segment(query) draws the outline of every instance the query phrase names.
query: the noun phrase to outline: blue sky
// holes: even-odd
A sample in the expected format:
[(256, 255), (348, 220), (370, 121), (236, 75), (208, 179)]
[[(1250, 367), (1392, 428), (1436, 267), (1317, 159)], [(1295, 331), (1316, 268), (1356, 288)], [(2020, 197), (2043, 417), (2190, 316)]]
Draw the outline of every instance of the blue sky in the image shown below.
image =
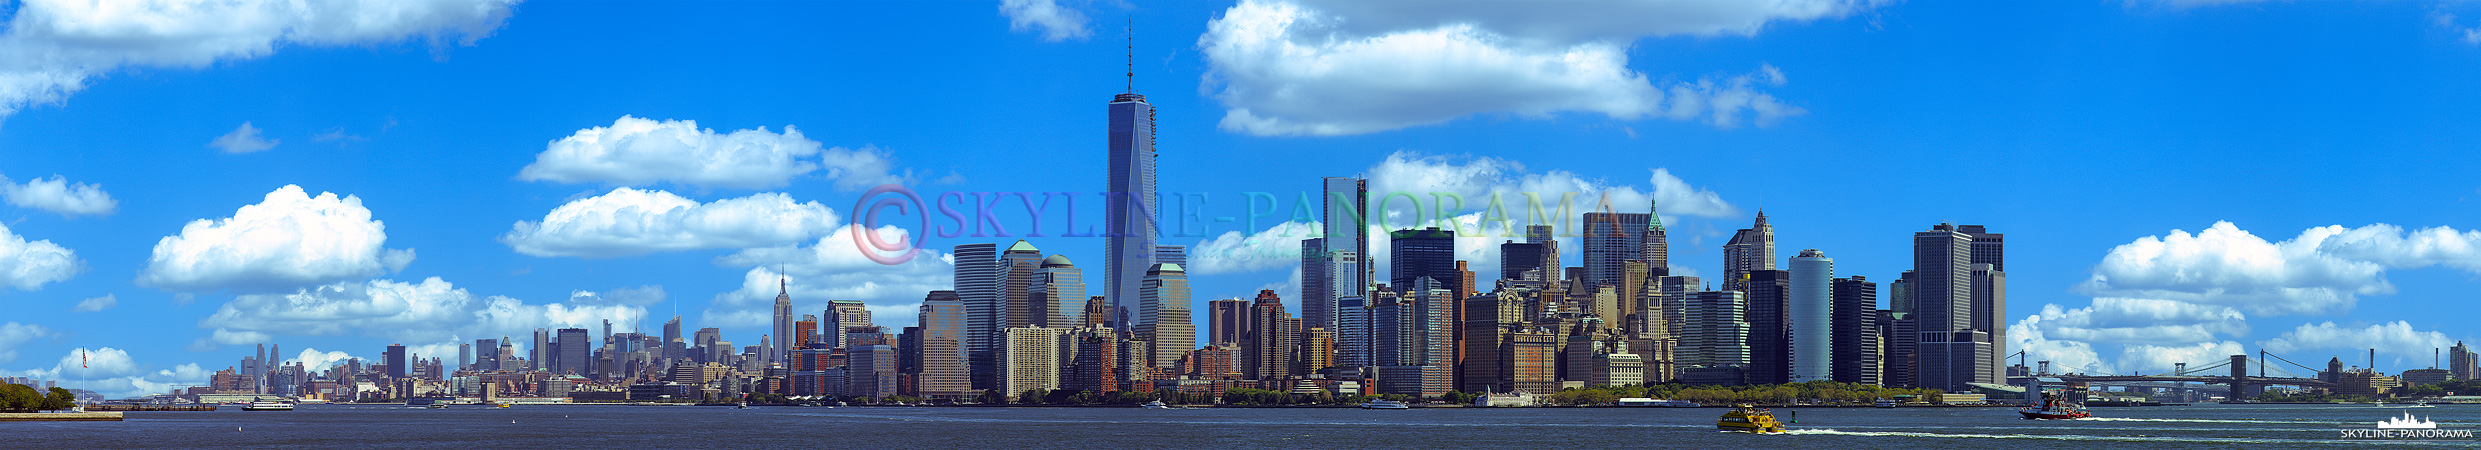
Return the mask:
[[(0, 41), (0, 195), (0, 373), (74, 379), (75, 348), (95, 349), (109, 364), (86, 377), (100, 390), (122, 395), (199, 382), (265, 341), (316, 364), (399, 342), (451, 356), (454, 342), (614, 319), (622, 331), (678, 314), (746, 346), (766, 330), (757, 319), (783, 270), (805, 311), (839, 298), (869, 301), (883, 326), (905, 327), (922, 293), (951, 283), (937, 257), (884, 267), (859, 258), (845, 228), (864, 187), (891, 182), (922, 192), (1087, 192), (1103, 188), (1103, 112), (1133, 58), (1136, 88), (1159, 108), (1162, 191), (1207, 194), (1202, 217), (1244, 216), (1248, 191), (1289, 200), (1324, 176), (1371, 175), (1375, 190), (1581, 193), (1581, 208), (1608, 192), (1623, 212), (1662, 200), (1676, 268), (1719, 274), (1720, 243), (1762, 208), (1778, 231), (1781, 256), (1814, 247), (1837, 259), (1837, 273), (1888, 281), (1910, 265), (1909, 233), (1942, 222), (1984, 224), (2009, 236), (2011, 334), (2033, 357), (2093, 371), (2150, 372), (2262, 347), (2303, 363), (2379, 347), (2381, 370), (2427, 367), (2427, 348), (2477, 336), (2466, 301), (2481, 271), (2475, 119), (2481, 119), (2481, 9), (2454, 2), (2076, 2), (1472, 5), (1424, 8), (1391, 2), (981, 2), (619, 3), (436, 0), (337, 4), (390, 18), (346, 25), (275, 3), (165, 13), (152, 27), (127, 25), (158, 10), (85, 11), (47, 1), (9, 2)], [(1207, 256), (1298, 249), (1281, 212), (1252, 229), (1224, 222), (1166, 242), (1194, 246), (1198, 301), (1298, 290), (1291, 259)], [(1028, 240), (1098, 273), (1102, 239), (1047, 236)], [(1028, 220), (1014, 198), (1002, 201), (1001, 221), (1021, 232)], [(1101, 222), (1091, 194), (1076, 203), (1080, 224)], [(1135, 58), (1123, 56), (1123, 19), (1135, 20)], [(931, 238), (932, 257), (951, 245), (999, 238)], [(1495, 251), (1469, 244), (1476, 266), (1496, 267)], [(1052, 210), (1043, 224), (1055, 234), (1067, 216)]]

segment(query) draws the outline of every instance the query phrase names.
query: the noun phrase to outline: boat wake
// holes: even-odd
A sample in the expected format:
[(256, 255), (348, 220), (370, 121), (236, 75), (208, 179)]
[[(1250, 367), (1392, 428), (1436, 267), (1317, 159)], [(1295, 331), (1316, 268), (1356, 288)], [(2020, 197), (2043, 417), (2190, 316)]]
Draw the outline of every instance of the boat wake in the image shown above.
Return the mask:
[(2205, 437), (2057, 435), (2045, 434), (1967, 434), (1888, 431), (1884, 432), (1854, 431), (1844, 431), (1832, 429), (1812, 428), (1788, 430), (1778, 435), (1824, 435), (1925, 438), (2069, 440), (2078, 441), (2169, 442), (2194, 443), (2271, 444), (2313, 444), (2362, 443), (2392, 445), (2412, 445), (2432, 444), (2462, 446), (2467, 443), (2450, 441), (2358, 441), (2342, 440), (2241, 438)]
[(2287, 424), (2291, 425), (2306, 424), (2338, 424), (2346, 422), (2326, 421), (2298, 420), (2231, 419), (2196, 419), (2174, 418), (2129, 418), (2107, 417), (2095, 417), (2091, 418), (2074, 419), (2076, 421), (2127, 422), (2166, 422), (2189, 423), (2238, 423), (2261, 424)]

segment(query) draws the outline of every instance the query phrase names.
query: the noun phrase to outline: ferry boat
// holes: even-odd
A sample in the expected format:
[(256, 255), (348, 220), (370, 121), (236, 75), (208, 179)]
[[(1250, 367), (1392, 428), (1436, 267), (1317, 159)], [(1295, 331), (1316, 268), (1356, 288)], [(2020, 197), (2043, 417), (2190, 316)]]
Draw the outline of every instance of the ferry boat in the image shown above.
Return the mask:
[(1717, 430), (1754, 433), (1780, 433), (1786, 431), (1783, 425), (1775, 419), (1770, 410), (1757, 408), (1744, 404), (1722, 415), (1717, 424)]
[(1149, 409), (1169, 409), (1168, 405), (1159, 400), (1155, 400), (1141, 405), (1142, 408)]
[(1409, 405), (1402, 402), (1379, 399), (1374, 399), (1361, 404), (1359, 408), (1366, 409), (1409, 409)]
[(2025, 420), (2053, 420), (2089, 418), (2093, 416), (2086, 411), (2083, 405), (2065, 400), (2049, 392), (2043, 392), (2039, 404), (2018, 410)]
[(284, 402), (268, 401), (256, 401), (241, 407), (245, 411), (291, 411), (295, 409), (293, 404)]
[(1897, 407), (1897, 403), (1890, 399), (1878, 399), (1873, 403), (1873, 407), (1878, 408), (1893, 408)]

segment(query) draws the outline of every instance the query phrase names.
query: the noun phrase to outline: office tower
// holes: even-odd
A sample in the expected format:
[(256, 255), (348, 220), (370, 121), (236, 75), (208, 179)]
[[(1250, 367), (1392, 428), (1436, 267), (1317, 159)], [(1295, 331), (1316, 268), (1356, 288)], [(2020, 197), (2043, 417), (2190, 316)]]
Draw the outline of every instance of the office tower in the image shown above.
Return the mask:
[(1649, 265), (1649, 277), (1668, 276), (1670, 271), (1668, 265), (1668, 242), (1666, 229), (1660, 218), (1658, 201), (1649, 194), (1649, 211), (1645, 228), (1641, 238), (1643, 261)]
[(499, 341), (500, 349), (498, 353), (500, 357), (497, 366), (499, 370), (514, 371), (521, 370), (524, 366), (517, 361), (516, 341), (505, 335)]
[(1059, 345), (1068, 352), (1062, 356), (1062, 369), (1059, 375), (1060, 390), (1105, 393), (1120, 391), (1121, 381), (1119, 363), (1125, 360), (1118, 353), (1124, 347), (1119, 344), (1119, 334), (1109, 328), (1093, 327), (1082, 327), (1064, 331)]
[(1930, 230), (1914, 233), (1914, 293), (1919, 337), (1916, 364), (1919, 387), (1952, 391), (1970, 390), (1969, 382), (1998, 383), (1999, 368), (1984, 367), (1998, 360), (1991, 330), (1974, 329), (1971, 238), (1949, 224), (1939, 224)]
[[(813, 344), (830, 348), (840, 347), (834, 340), (834, 332), (830, 332), (828, 336), (820, 336), (819, 331), (819, 320), (817, 316), (805, 314), (799, 320), (795, 321), (793, 329), (794, 349), (807, 349), (812, 348)], [(836, 326), (830, 323), (830, 329)]]
[(1110, 303), (1107, 297), (1101, 296), (1089, 296), (1084, 305), (1079, 321), (1082, 326), (1093, 327), (1105, 327), (1110, 315)]
[[(1303, 263), (1303, 294), (1306, 298), (1302, 307), (1305, 314), (1316, 313), (1303, 318), (1305, 324), (1333, 328), (1339, 325), (1335, 322), (1340, 314), (1340, 300), (1346, 297), (1366, 295), (1367, 286), (1354, 281), (1366, 276), (1368, 272), (1368, 266), (1361, 253), (1341, 250), (1326, 250), (1313, 261), (1306, 257)], [(1308, 251), (1314, 245), (1308, 240), (1304, 240), (1304, 251)], [(1312, 290), (1312, 279), (1318, 280)]]
[(386, 375), (392, 378), (407, 378), (409, 364), (406, 347), (401, 344), (390, 344), (383, 352), (383, 361), (387, 368)]
[(1661, 322), (1659, 302), (1660, 292), (1652, 285), (1657, 269), (1642, 261), (1630, 260), (1622, 264), (1622, 277), (1613, 291), (1616, 316), (1607, 318), (1608, 324), (1621, 331), (1621, 335), (1635, 337), (1646, 333), (1657, 326), (1650, 322)]
[(1676, 358), (1683, 368), (1694, 367), (1744, 366), (1748, 364), (1751, 351), (1749, 343), (1750, 326), (1746, 319), (1747, 301), (1741, 291), (1697, 291), (1686, 294), (1683, 302), (1686, 327), (1679, 334), (1681, 341)]
[(692, 341), (692, 360), (701, 363), (723, 363), (723, 355), (729, 354), (730, 349), (721, 338), (719, 329), (714, 327), (705, 327), (694, 332)]
[(1151, 344), (1151, 367), (1171, 367), (1182, 353), (1195, 348), (1196, 333), (1190, 315), (1190, 287), (1185, 272), (1179, 265), (1159, 264), (1147, 271), (1140, 284), (1137, 306), (1137, 335)]
[(1163, 263), (1187, 266), (1188, 262), (1186, 258), (1186, 246), (1182, 245), (1155, 245), (1154, 259), (1156, 263)]
[[(1113, 300), (1115, 313), (1149, 317), (1152, 313), (1132, 310), (1141, 296), (1146, 273), (1156, 264), (1158, 201), (1156, 188), (1155, 109), (1144, 97), (1131, 91), (1119, 94), (1107, 105), (1108, 127), (1107, 140), (1108, 180), (1103, 190), (1106, 194), (1105, 256), (1105, 294)], [(1115, 319), (1111, 326), (1122, 327)]]
[(2460, 340), (2456, 344), (2448, 349), (2448, 368), (2451, 378), (2458, 380), (2473, 380), (2477, 377), (2481, 377), (2481, 354), (2478, 354)]
[(927, 398), (958, 398), (969, 397), (975, 394), (966, 364), (967, 316), (965, 307), (955, 291), (931, 291), (926, 298), (917, 317), (918, 326), (922, 331), (921, 367), (915, 377), (917, 385)]
[(1207, 314), (1208, 322), (1207, 344), (1212, 345), (1237, 345), (1249, 336), (1252, 322), (1248, 315), (1250, 311), (1250, 302), (1238, 299), (1210, 300)]
[(1506, 289), (1492, 293), (1474, 296), (1463, 300), (1463, 321), (1458, 325), (1464, 329), (1462, 346), (1465, 350), (1465, 361), (1460, 366), (1459, 391), (1471, 393), (1484, 392), (1507, 392), (1513, 390), (1513, 359), (1508, 347), (1508, 336), (1527, 322), (1524, 312), (1524, 301), (1521, 294)]
[[(1324, 253), (1332, 254), (1349, 252), (1354, 255), (1370, 255), (1368, 233), (1369, 229), (1367, 179), (1352, 177), (1324, 177), (1321, 181), (1323, 195), (1321, 202)], [(1375, 281), (1372, 264), (1349, 268), (1354, 271), (1349, 278), (1335, 278), (1327, 286), (1339, 295), (1365, 295)], [(1322, 321), (1332, 320), (1327, 318), (1313, 318)], [(1317, 322), (1305, 321), (1305, 323), (1326, 324)]]
[(1001, 319), (997, 321), (997, 326), (1008, 328), (1037, 326), (1037, 316), (1047, 317), (1047, 312), (1038, 311), (1035, 305), (1033, 283), (1044, 259), (1040, 251), (1027, 241), (1019, 240), (1001, 253), (1000, 264), (1003, 272), (1001, 279), (1002, 302)]
[(588, 355), (593, 346), (588, 330), (581, 328), (565, 328), (558, 330), (558, 339), (555, 345), (558, 350), (557, 359), (553, 372), (577, 375), (589, 374)]
[(1685, 303), (1688, 293), (1706, 290), (1700, 278), (1692, 276), (1663, 276), (1654, 278), (1651, 289), (1658, 292), (1666, 327), (1675, 337), (1682, 336), (1686, 333), (1685, 312)]
[(895, 395), (898, 377), (897, 366), (897, 350), (882, 337), (864, 342), (850, 342), (848, 346), (848, 357), (846, 367), (846, 395), (860, 396), (883, 399)]
[(1408, 229), (1395, 231), (1390, 234), (1391, 253), (1390, 258), (1391, 272), (1390, 285), (1398, 289), (1412, 286), (1419, 278), (1431, 278), (1437, 283), (1436, 287), (1451, 292), (1459, 291), (1461, 287), (1455, 284), (1459, 278), (1455, 266), (1455, 249), (1453, 232), (1434, 227), (1422, 229)]
[(661, 343), (664, 347), (663, 358), (667, 360), (686, 358), (684, 335), (682, 331), (682, 322), (681, 317), (677, 315), (664, 323)]
[(2003, 234), (1993, 233), (1988, 233), (1985, 226), (1979, 225), (1959, 225), (1956, 230), (1971, 238), (1971, 260), (1973, 264), (1989, 264), (1993, 266), (1993, 270), (2004, 272), (2004, 247)]
[(830, 342), (830, 348), (843, 348), (855, 345), (843, 336), (844, 332), (853, 328), (874, 326), (869, 310), (864, 302), (856, 300), (832, 300), (825, 312), (827, 315), (821, 325), (821, 332), (829, 336), (822, 336), (820, 340)]
[(1816, 249), (1805, 249), (1790, 261), (1790, 299), (1787, 313), (1791, 355), (1789, 369), (1789, 382), (1801, 382), (1832, 379), (1833, 342), (1837, 339), (1850, 339), (1833, 332), (1832, 320), (1837, 306), (1833, 301), (1834, 277), (1834, 260)]
[(995, 351), (1002, 321), (1000, 282), (1001, 270), (998, 260), (999, 251), (996, 244), (978, 243), (953, 246), (952, 252), (956, 293), (967, 312), (966, 346), (973, 390), (999, 389)]
[(788, 278), (781, 278), (779, 282), (779, 296), (775, 298), (772, 310), (773, 327), (770, 336), (783, 336), (787, 339), (778, 340), (768, 347), (770, 353), (763, 355), (764, 361), (778, 363), (788, 358), (793, 346), (793, 329), (796, 318), (788, 289)]
[(1391, 291), (1374, 291), (1370, 308), (1372, 366), (1405, 366), (1418, 365), (1419, 358), (1417, 337), (1420, 333), (1414, 318), (1416, 310), (1411, 302)]
[(1315, 373), (1319, 370), (1336, 366), (1335, 331), (1324, 327), (1306, 327), (1301, 332), (1301, 345), (1297, 352), (1301, 365), (1294, 373), (1302, 374)]
[(1620, 286), (1624, 275), (1623, 266), (1626, 261), (1654, 261), (1648, 253), (1650, 248), (1644, 240), (1650, 227), (1649, 215), (1640, 213), (1620, 213), (1604, 211), (1585, 213), (1582, 223), (1585, 229), (1582, 238), (1585, 275), (1582, 281), (1591, 293), (1590, 286)]
[(1375, 342), (1377, 329), (1372, 307), (1367, 301), (1368, 297), (1356, 295), (1340, 298), (1338, 302), (1338, 326), (1336, 333), (1337, 365), (1344, 367), (1363, 367), (1376, 365)]
[(1916, 273), (1912, 270), (1905, 270), (1900, 274), (1898, 279), (1888, 285), (1890, 307), (1891, 311), (1898, 314), (1897, 318), (1908, 318), (1916, 313), (1916, 296), (1913, 288), (1916, 284)]
[(555, 356), (551, 353), (553, 349), (551, 343), (551, 330), (539, 327), (534, 333), (533, 345), (530, 349), (529, 369), (535, 371), (553, 371), (552, 360)]
[(1920, 375), (1920, 322), (1919, 318), (1889, 311), (1885, 328), (1888, 332), (1883, 339), (1887, 344), (1882, 366), (1882, 383), (1889, 387), (1916, 388), (1922, 385)]
[(1003, 339), (1005, 351), (1000, 352), (1000, 363), (1003, 368), (1002, 393), (1009, 393), (1012, 398), (1029, 390), (1040, 389), (1048, 390), (1058, 388), (1060, 362), (1059, 330), (1041, 327), (1013, 327), (1005, 330)]
[(1557, 376), (1558, 352), (1561, 336), (1541, 327), (1525, 326), (1509, 334), (1507, 347), (1512, 387), (1507, 390), (1532, 393), (1557, 392), (1561, 387)]
[(920, 376), (922, 372), (923, 349), (921, 326), (902, 327), (897, 339), (897, 372), (899, 376), (897, 383), (898, 395), (922, 398), (930, 398), (922, 392)]
[(470, 370), (473, 364), (473, 348), (471, 344), (465, 343), (460, 343), (457, 364), (458, 370)]
[(1791, 285), (1791, 272), (1779, 270), (1754, 270), (1746, 274), (1748, 282), (1746, 320), (1749, 326), (1748, 344), (1751, 354), (1748, 374), (1750, 384), (1778, 384), (1788, 381), (1791, 352), (1789, 344), (1789, 309)]
[(1721, 289), (1747, 291), (1747, 275), (1755, 270), (1774, 270), (1774, 247), (1775, 235), (1762, 209), (1757, 215), (1752, 228), (1738, 230), (1724, 248), (1725, 277)]
[(1543, 261), (1540, 266), (1543, 271), (1543, 280), (1548, 281), (1556, 281), (1560, 278), (1561, 270), (1564, 266), (1561, 260), (1559, 247), (1554, 233), (1555, 227), (1550, 225), (1528, 225), (1525, 230), (1525, 243), (1541, 245)]
[(472, 345), (476, 352), (474, 360), (473, 369), (483, 371), (492, 371), (501, 370), (498, 363), (501, 358), (500, 353), (500, 341), (496, 339), (478, 339)]
[(1088, 297), (1080, 270), (1064, 255), (1051, 255), (1043, 259), (1033, 281), (1033, 301), (1029, 308), (1033, 312), (1035, 324), (1046, 327), (1069, 328), (1078, 325), (1069, 319), (1067, 312), (1081, 310)]
[(1301, 319), (1309, 326), (1332, 326), (1335, 314), (1335, 300), (1338, 296), (1334, 289), (1335, 284), (1330, 276), (1333, 270), (1329, 265), (1329, 256), (1325, 239), (1312, 237), (1300, 241), (1300, 299), (1302, 312)]
[[(1877, 285), (1860, 275), (1847, 278), (1833, 278), (1831, 290), (1832, 314), (1828, 327), (1832, 336), (1830, 346), (1830, 379), (1839, 382), (1875, 385), (1882, 383), (1880, 347), (1882, 343), (1877, 305)], [(1795, 271), (1801, 270), (1796, 262)]]
[(1545, 268), (1543, 254), (1545, 245), (1537, 243), (1520, 243), (1510, 240), (1500, 245), (1500, 278), (1504, 280), (1533, 281), (1538, 282), (1547, 272), (1535, 272), (1534, 278), (1528, 280), (1526, 273), (1530, 271), (1541, 271)]
[[(1989, 372), (1987, 379), (2004, 381), (2006, 377), (2005, 368), (2009, 366), (2004, 357), (2009, 354), (2006, 348), (2006, 273), (1996, 269), (1994, 264), (1984, 263), (1974, 263), (1970, 273), (1971, 296), (1973, 316), (1971, 324), (1974, 330), (1985, 332), (1990, 338), (1988, 355), (1978, 368)], [(1976, 257), (1983, 248), (1979, 242), (1975, 242)]]
[(1272, 290), (1261, 290), (1248, 310), (1249, 327), (1242, 343), (1242, 364), (1245, 376), (1257, 380), (1272, 380), (1294, 375), (1293, 369), (1298, 365), (1294, 353), (1299, 341), (1298, 331), (1299, 321), (1288, 313), (1280, 299)]

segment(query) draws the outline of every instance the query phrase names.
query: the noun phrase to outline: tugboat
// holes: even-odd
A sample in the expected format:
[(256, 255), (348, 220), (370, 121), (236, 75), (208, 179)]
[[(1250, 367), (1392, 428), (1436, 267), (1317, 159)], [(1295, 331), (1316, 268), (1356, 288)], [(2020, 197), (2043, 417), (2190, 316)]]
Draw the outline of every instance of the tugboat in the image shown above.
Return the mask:
[(2024, 419), (2033, 420), (2056, 420), (2089, 418), (2093, 416), (2086, 411), (2083, 405), (2065, 400), (2050, 392), (2042, 392), (2040, 405), (2024, 407), (2018, 411)]
[(1372, 399), (1360, 405), (1361, 409), (1409, 409), (1409, 405), (1402, 402), (1380, 399)]
[(1733, 410), (1722, 415), (1717, 424), (1718, 430), (1753, 433), (1780, 433), (1786, 431), (1785, 427), (1775, 419), (1770, 410), (1757, 408), (1750, 405), (1742, 404)]

